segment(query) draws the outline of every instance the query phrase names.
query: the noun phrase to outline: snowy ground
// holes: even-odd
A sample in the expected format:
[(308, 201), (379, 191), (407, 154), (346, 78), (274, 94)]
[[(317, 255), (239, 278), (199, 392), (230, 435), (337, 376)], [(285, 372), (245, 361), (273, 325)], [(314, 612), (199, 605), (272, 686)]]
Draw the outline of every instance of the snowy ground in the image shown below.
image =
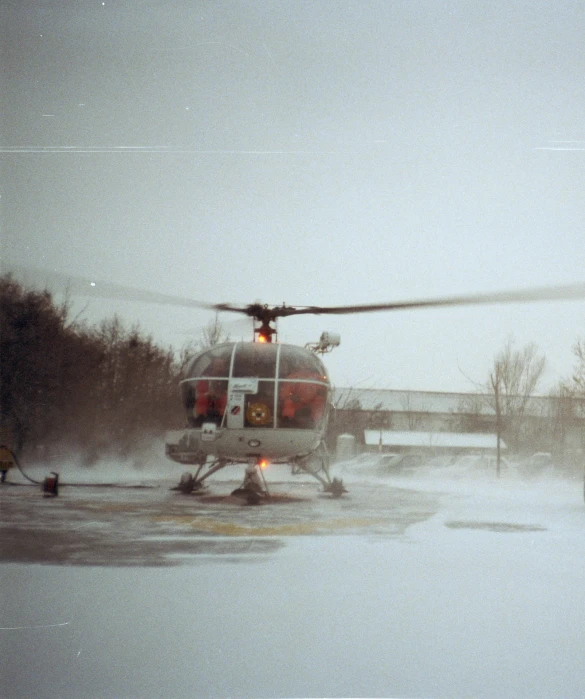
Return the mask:
[[(269, 477), (275, 492), (299, 498), (295, 502), (253, 507), (183, 496), (169, 490), (174, 480), (160, 481), (142, 472), (140, 480), (151, 488), (64, 487), (58, 499), (44, 499), (37, 487), (6, 486), (1, 489), (2, 548), (0, 630), (0, 695), (7, 698), (54, 697), (577, 697), (585, 694), (585, 507), (582, 481), (551, 478), (526, 480), (507, 472), (501, 479), (465, 464), (418, 469), (401, 475), (384, 474), (366, 462), (337, 466), (351, 492), (341, 500), (324, 499), (310, 481), (289, 481), (284, 470), (272, 470)], [(238, 471), (213, 480), (213, 493), (226, 495), (237, 482)]]

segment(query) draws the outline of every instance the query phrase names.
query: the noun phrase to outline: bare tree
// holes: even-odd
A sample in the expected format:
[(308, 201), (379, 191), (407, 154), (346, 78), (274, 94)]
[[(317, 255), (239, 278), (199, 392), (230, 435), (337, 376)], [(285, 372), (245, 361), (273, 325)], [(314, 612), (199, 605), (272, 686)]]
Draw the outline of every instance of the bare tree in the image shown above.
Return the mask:
[(500, 477), (501, 465), (501, 447), (502, 425), (501, 394), (502, 372), (501, 364), (496, 360), (493, 371), (490, 374), (489, 381), (494, 394), (494, 400), (496, 416), (497, 453), (496, 470), (498, 478)]
[(196, 354), (222, 343), (230, 341), (230, 335), (227, 333), (223, 324), (219, 319), (219, 315), (217, 312), (214, 317), (201, 331), (199, 336), (186, 344), (181, 350), (179, 358), (180, 367), (184, 367), (188, 360)]
[(585, 339), (579, 339), (573, 348), (573, 352), (577, 360), (572, 379), (572, 386), (574, 391), (574, 395), (577, 399), (575, 406), (575, 412), (580, 419), (581, 433), (581, 450), (585, 450)]
[(201, 351), (230, 340), (229, 333), (226, 332), (223, 324), (219, 319), (219, 315), (217, 312), (214, 317), (204, 328), (201, 333), (201, 335), (197, 342), (198, 346)]
[(551, 424), (552, 436), (559, 454), (561, 463), (565, 464), (569, 450), (585, 450), (585, 340), (579, 339), (573, 347), (576, 362), (571, 378), (561, 382), (551, 394)]
[(498, 454), (498, 472), (500, 461), (500, 445), (503, 435), (512, 450), (517, 450), (521, 447), (526, 411), (531, 398), (534, 394), (544, 371), (546, 361), (544, 355), (540, 354), (535, 344), (532, 343), (519, 350), (514, 350), (512, 340), (508, 340), (504, 348), (494, 359), (494, 364), (489, 376), (487, 386), (496, 416), (496, 423)]
[(568, 382), (560, 382), (556, 388), (551, 392), (549, 404), (550, 418), (550, 440), (561, 464), (565, 466), (567, 448), (570, 443), (570, 435), (576, 422), (578, 422), (578, 401), (575, 400), (574, 388)]
[(572, 387), (576, 395), (582, 398), (585, 398), (585, 340), (580, 338), (573, 347), (573, 352), (577, 360), (577, 361), (572, 378)]

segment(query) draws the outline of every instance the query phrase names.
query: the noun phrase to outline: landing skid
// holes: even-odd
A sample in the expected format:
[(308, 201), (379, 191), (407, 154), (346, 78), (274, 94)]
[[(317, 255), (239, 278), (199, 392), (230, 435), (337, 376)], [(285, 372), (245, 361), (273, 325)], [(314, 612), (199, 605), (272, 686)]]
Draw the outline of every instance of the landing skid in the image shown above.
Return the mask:
[[(331, 478), (329, 470), (330, 460), (327, 447), (322, 441), (312, 454), (294, 459), (291, 463), (291, 471), (292, 475), (305, 474), (312, 476), (322, 484), (324, 492), (330, 494), (336, 499), (348, 492), (340, 478)], [(187, 472), (182, 475), (179, 483), (174, 489), (186, 494), (202, 495), (207, 492), (206, 480), (226, 466), (241, 463), (236, 461), (219, 458), (208, 464), (203, 456), (197, 463), (197, 468), (194, 474)], [(231, 494), (237, 497), (242, 497), (247, 500), (248, 504), (259, 504), (259, 502), (269, 500), (270, 494), (262, 469), (258, 465), (258, 470), (263, 481), (252, 488), (245, 478), (244, 483)]]
[(344, 486), (342, 480), (338, 478), (331, 478), (329, 470), (330, 463), (330, 459), (326, 444), (322, 441), (314, 452), (308, 456), (303, 457), (299, 457), (291, 464), (291, 471), (293, 475), (302, 473), (310, 475), (317, 479), (322, 485), (324, 492), (329, 493), (335, 498), (340, 498), (343, 494), (348, 492)]

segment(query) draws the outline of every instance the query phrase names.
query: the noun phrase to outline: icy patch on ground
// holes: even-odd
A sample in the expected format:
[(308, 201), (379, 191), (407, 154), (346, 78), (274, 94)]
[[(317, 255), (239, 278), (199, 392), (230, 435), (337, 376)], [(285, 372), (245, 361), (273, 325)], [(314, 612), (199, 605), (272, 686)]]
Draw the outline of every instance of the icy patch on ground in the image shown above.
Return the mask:
[[(528, 478), (520, 469), (509, 467), (498, 477), (493, 470), (485, 468), (477, 457), (450, 459), (442, 457), (431, 459), (421, 465), (404, 472), (381, 468), (375, 456), (337, 464), (336, 473), (342, 476), (351, 493), (351, 483), (367, 483), (381, 487), (398, 488), (448, 496), (437, 516), (444, 525), (453, 529), (516, 533), (542, 531), (552, 527), (553, 531), (562, 532), (564, 527), (582, 531), (585, 516), (583, 479), (562, 477), (552, 469)], [(553, 524), (543, 524), (546, 520)]]

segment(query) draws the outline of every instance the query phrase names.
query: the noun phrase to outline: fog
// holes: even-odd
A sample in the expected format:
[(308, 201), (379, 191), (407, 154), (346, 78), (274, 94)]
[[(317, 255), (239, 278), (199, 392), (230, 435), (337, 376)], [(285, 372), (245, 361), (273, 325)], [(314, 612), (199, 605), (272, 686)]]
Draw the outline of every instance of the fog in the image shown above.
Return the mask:
[[(133, 2), (124, 0), (84, 3), (32, 0), (0, 2), (3, 47), (1, 144), (2, 263), (27, 266), (211, 302), (336, 306), (575, 283), (583, 280), (585, 200), (583, 196), (584, 16), (579, 2), (494, 2), (330, 1)], [(415, 390), (464, 391), (486, 379), (494, 356), (512, 334), (520, 346), (535, 341), (549, 360), (546, 390), (572, 374), (572, 349), (582, 326), (582, 302), (454, 309), (362, 316), (289, 318), (279, 326), (280, 340), (300, 344), (317, 340), (323, 330), (339, 332), (343, 344), (327, 361), (333, 380), (340, 386), (372, 385)], [(211, 320), (208, 312), (72, 296), (72, 316), (94, 323), (117, 312), (130, 325), (137, 322), (159, 342), (179, 348)], [(68, 286), (53, 290), (63, 299)]]
[(58, 447), (54, 449), (50, 459), (42, 459), (42, 449), (37, 454), (33, 449), (27, 452), (20, 469), (14, 468), (10, 473), (10, 481), (20, 483), (24, 483), (28, 477), (38, 481), (43, 479), (52, 471), (57, 472), (61, 483), (74, 484), (86, 483), (91, 484), (105, 483), (118, 484), (148, 484), (155, 488), (160, 482), (161, 478), (179, 476), (182, 468), (165, 458), (165, 441), (160, 438), (144, 439), (143, 444), (138, 444), (126, 458), (111, 456), (102, 456), (87, 464), (87, 455), (66, 446)]
[[(339, 501), (316, 495), (294, 505), (213, 510), (213, 516), (248, 523), (244, 541), (261, 543), (275, 538), (253, 533), (268, 518), (308, 518), (306, 507), (313, 507), (311, 520), (346, 517), (348, 525), (322, 533), (278, 534), (273, 548), (242, 547), (213, 552), (171, 554), (165, 567), (10, 564), (2, 565), (1, 658), (2, 694), (6, 697), (306, 697), (373, 696), (396, 697), (564, 697), (581, 695), (585, 681), (585, 623), (583, 547), (585, 522), (582, 480), (547, 476), (530, 479), (510, 473), (498, 478), (468, 465), (430, 465), (409, 475), (380, 475), (373, 461), (363, 460), (358, 468), (348, 462), (335, 466), (351, 492)], [(169, 531), (199, 540), (245, 542), (198, 529), (203, 504), (183, 497), (185, 512), (191, 512), (192, 525), (183, 516)], [(169, 481), (159, 481), (161, 488), (139, 495), (149, 502), (178, 496), (167, 492)], [(129, 500), (123, 489), (110, 490), (106, 503), (112, 512)], [(228, 493), (232, 481), (223, 476), (212, 481), (214, 491)], [(271, 475), (275, 488), (285, 486), (285, 470), (277, 470)], [(77, 521), (78, 536), (92, 522)], [(3, 499), (18, 489), (2, 489)], [(360, 525), (354, 515), (360, 511), (365, 519)], [(43, 505), (61, 506), (57, 499)], [(68, 490), (70, 502), (79, 497)]]

